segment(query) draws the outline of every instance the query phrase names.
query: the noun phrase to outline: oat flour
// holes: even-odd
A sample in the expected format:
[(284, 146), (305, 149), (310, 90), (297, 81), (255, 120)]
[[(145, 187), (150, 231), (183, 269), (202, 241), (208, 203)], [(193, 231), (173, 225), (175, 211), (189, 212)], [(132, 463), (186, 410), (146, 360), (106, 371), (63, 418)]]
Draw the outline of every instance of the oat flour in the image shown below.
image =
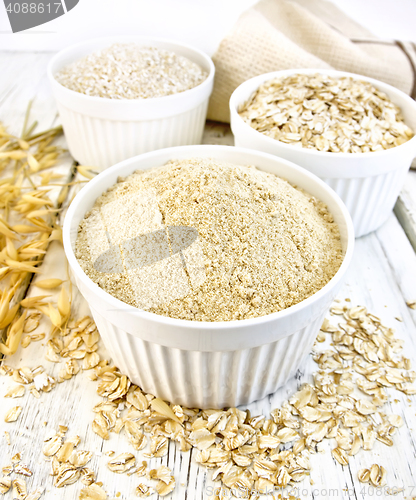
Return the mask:
[(252, 166), (238, 166), (211, 159), (195, 158), (170, 162), (164, 166), (147, 171), (138, 171), (121, 180), (99, 198), (80, 225), (76, 248), (77, 258), (87, 275), (109, 293), (129, 304), (158, 314), (181, 319), (203, 321), (223, 321), (245, 319), (269, 314), (289, 307), (305, 299), (320, 289), (334, 276), (342, 261), (339, 231), (325, 205), (277, 176), (261, 171)]

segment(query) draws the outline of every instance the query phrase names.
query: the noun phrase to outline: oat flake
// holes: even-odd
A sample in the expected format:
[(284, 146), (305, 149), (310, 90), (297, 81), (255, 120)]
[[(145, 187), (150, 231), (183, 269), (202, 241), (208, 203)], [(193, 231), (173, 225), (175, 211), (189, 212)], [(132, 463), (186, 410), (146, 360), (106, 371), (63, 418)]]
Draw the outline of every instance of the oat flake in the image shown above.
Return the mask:
[(400, 108), (390, 101), (389, 97), (370, 83), (349, 77), (333, 77), (321, 74), (294, 74), (289, 76), (273, 79), (263, 83), (238, 110), (240, 115), (251, 127), (267, 136), (293, 146), (327, 152), (362, 153), (381, 151), (403, 144), (414, 136), (413, 131), (404, 123)]

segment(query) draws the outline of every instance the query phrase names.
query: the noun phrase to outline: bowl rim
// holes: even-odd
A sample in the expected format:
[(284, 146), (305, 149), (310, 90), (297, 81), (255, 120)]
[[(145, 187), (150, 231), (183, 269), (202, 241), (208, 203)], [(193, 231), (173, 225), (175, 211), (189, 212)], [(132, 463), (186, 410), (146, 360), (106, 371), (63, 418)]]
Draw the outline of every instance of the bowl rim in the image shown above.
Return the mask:
[(414, 130), (414, 136), (403, 144), (386, 150), (360, 153), (328, 152), (291, 145), (265, 135), (251, 127), (246, 121), (242, 119), (238, 112), (238, 108), (243, 102), (240, 97), (240, 94), (254, 83), (258, 82), (257, 89), (262, 84), (274, 78), (281, 76), (288, 76), (294, 74), (320, 74), (332, 76), (343, 76), (365, 81), (371, 83), (387, 94), (390, 99), (394, 95), (398, 95), (406, 100), (408, 105), (413, 108), (416, 116), (416, 101), (399, 89), (379, 80), (359, 74), (332, 69), (304, 68), (282, 70), (260, 74), (245, 81), (234, 90), (229, 101), (231, 124), (231, 129), (233, 120), (243, 127), (246, 132), (272, 146), (278, 144), (278, 146), (289, 151), (297, 151), (314, 156), (318, 158), (341, 158), (345, 159), (358, 158), (376, 158), (383, 155), (392, 154), (400, 147), (402, 152), (404, 147), (408, 149), (410, 145), (416, 149), (416, 130)]
[[(65, 216), (63, 227), (63, 243), (65, 254), (71, 269), (81, 281), (95, 296), (131, 317), (141, 318), (154, 323), (188, 330), (196, 327), (201, 330), (210, 331), (221, 329), (232, 329), (257, 325), (294, 315), (317, 302), (339, 283), (344, 276), (351, 262), (355, 245), (354, 230), (351, 217), (344, 203), (335, 191), (314, 174), (288, 160), (269, 154), (246, 148), (217, 145), (194, 145), (190, 146), (180, 146), (156, 150), (133, 157), (118, 163), (100, 173), (80, 190), (71, 203)], [(324, 189), (337, 205), (340, 210), (346, 229), (345, 251), (341, 265), (335, 274), (327, 284), (315, 293), (304, 300), (283, 310), (259, 317), (240, 320), (222, 321), (197, 321), (172, 318), (145, 311), (123, 302), (101, 288), (87, 276), (78, 262), (71, 244), (71, 229), (73, 225), (72, 221), (79, 204), (94, 189), (97, 184), (105, 184), (106, 179), (113, 176), (117, 171), (135, 164), (137, 160), (161, 156), (168, 153), (175, 157), (175, 152), (184, 152), (193, 151), (187, 157), (195, 157), (195, 149), (206, 152), (213, 151), (213, 159), (216, 151), (224, 151), (260, 157), (282, 164), (308, 178)], [(110, 186), (107, 186), (100, 192), (104, 193)], [(129, 171), (132, 173), (140, 167), (133, 168)]]
[[(124, 107), (150, 102), (155, 105), (167, 105), (179, 99), (185, 94), (187, 99), (193, 94), (199, 93), (211, 85), (215, 74), (215, 66), (211, 58), (204, 52), (191, 45), (165, 38), (140, 35), (114, 35), (105, 37), (98, 37), (82, 41), (68, 46), (61, 50), (52, 57), (47, 66), (47, 75), (51, 85), (55, 85), (64, 93), (69, 97), (78, 98), (86, 102), (102, 104), (105, 103), (116, 103), (115, 105)], [(139, 41), (152, 43), (153, 42), (170, 45), (186, 49), (191, 51), (203, 58), (209, 70), (205, 80), (193, 88), (165, 96), (150, 98), (120, 99), (114, 99), (97, 96), (90, 96), (73, 90), (66, 87), (56, 80), (53, 68), (60, 60), (63, 57), (75, 50), (91, 44), (108, 42), (109, 46), (113, 43), (123, 43), (123, 41)], [(163, 49), (175, 52), (174, 48), (170, 49)], [(100, 49), (94, 48), (90, 53)], [(71, 62), (74, 62), (79, 59), (75, 59)]]

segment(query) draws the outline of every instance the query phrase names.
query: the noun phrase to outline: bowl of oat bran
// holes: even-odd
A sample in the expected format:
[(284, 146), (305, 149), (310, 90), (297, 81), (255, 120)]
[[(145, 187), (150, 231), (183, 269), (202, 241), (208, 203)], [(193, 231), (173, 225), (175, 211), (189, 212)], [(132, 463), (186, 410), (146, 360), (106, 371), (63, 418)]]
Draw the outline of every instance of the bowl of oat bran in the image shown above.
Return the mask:
[(88, 303), (103, 340), (115, 364), (143, 389), (164, 399), (190, 407), (217, 408), (246, 404), (273, 392), (293, 375), (307, 357), (327, 311), (342, 283), (353, 254), (354, 232), (348, 211), (336, 193), (317, 177), (289, 161), (256, 151), (224, 146), (185, 146), (155, 151), (126, 160), (104, 171), (86, 185), (74, 199), (66, 215), (63, 230), (64, 248), (75, 282)]
[(94, 166), (101, 170), (127, 158), (146, 152), (166, 147), (201, 143), (209, 97), (212, 91), (215, 69), (211, 60), (206, 54), (191, 46), (163, 39), (135, 36), (117, 36), (90, 40), (71, 46), (61, 51), (52, 58), (48, 66), (48, 77), (54, 94), (71, 155), (81, 164)]
[(357, 238), (379, 228), (390, 215), (412, 161), (416, 154), (416, 102), (398, 89), (380, 81), (359, 75), (333, 70), (309, 69), (294, 69), (260, 75), (245, 82), (236, 89), (230, 99), (231, 126), (235, 139), (235, 145), (247, 147), (276, 155), (294, 162), (318, 176), (334, 189), (345, 203), (351, 215)]

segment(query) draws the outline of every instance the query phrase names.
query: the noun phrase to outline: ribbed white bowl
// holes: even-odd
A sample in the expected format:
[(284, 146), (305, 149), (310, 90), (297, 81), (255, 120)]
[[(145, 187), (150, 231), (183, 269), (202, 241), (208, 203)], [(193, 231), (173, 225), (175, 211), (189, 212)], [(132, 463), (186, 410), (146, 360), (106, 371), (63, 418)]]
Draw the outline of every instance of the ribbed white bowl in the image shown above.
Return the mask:
[(350, 76), (357, 79), (370, 82), (389, 96), (392, 101), (400, 107), (406, 123), (416, 131), (416, 102), (401, 91), (383, 82), (359, 75), (334, 70), (312, 69), (292, 69), (264, 74), (246, 81), (235, 90), (230, 99), (231, 126), (235, 139), (235, 145), (270, 153), (289, 160), (303, 167), (321, 178), (333, 188), (345, 203), (353, 220), (356, 238), (375, 230), (385, 222), (392, 210), (403, 185), (406, 174), (416, 153), (416, 137), (397, 147), (384, 151), (365, 153), (340, 153), (324, 152), (293, 146), (271, 138), (255, 130), (239, 116), (238, 109), (262, 83), (272, 79), (299, 73), (306, 74), (314, 74), (318, 73), (335, 77)]
[(401, 167), (389, 172), (369, 177), (339, 178), (322, 178), (340, 197), (344, 202), (348, 209), (353, 221), (356, 238), (365, 235), (380, 227), (388, 218), (394, 206), (403, 185), (412, 159), (408, 165), (407, 163)]
[[(201, 143), (209, 98), (212, 91), (215, 68), (210, 58), (202, 52), (186, 45), (155, 38), (146, 38), (135, 36), (118, 36), (93, 40), (74, 45), (63, 50), (53, 57), (48, 66), (48, 75), (53, 91), (71, 155), (81, 164), (94, 166), (101, 170), (125, 159), (146, 152), (167, 147)], [(134, 42), (141, 46), (150, 46), (172, 51), (189, 59), (198, 64), (208, 75), (207, 79), (195, 88), (180, 93), (159, 98), (123, 100), (101, 98), (88, 96), (68, 89), (57, 82), (54, 75), (65, 66), (98, 49), (107, 47), (116, 42)]]
[[(85, 186), (72, 202), (64, 221), (63, 236), (65, 252), (78, 288), (88, 302), (102, 338), (116, 365), (134, 382), (145, 390), (169, 401), (190, 407), (217, 408), (246, 404), (273, 392), (294, 374), (310, 351), (324, 316), (340, 287), (352, 257), (354, 242), (354, 233), (351, 219), (346, 208), (338, 196), (324, 182), (304, 169), (277, 157), (249, 150), (224, 146), (185, 146), (151, 152), (125, 161), (103, 172)], [(123, 177), (138, 169), (146, 170), (163, 164), (172, 159), (182, 159), (192, 157), (214, 158), (241, 165), (256, 165), (261, 169), (283, 177), (326, 203), (340, 229), (344, 260), (339, 270), (328, 284), (311, 297), (288, 309), (262, 317), (238, 321), (220, 322), (203, 322), (179, 320), (153, 314), (137, 309), (114, 298), (89, 279), (82, 270), (74, 254), (79, 224), (93, 205), (97, 197), (116, 182), (119, 176)]]
[(165, 400), (189, 407), (204, 408), (219, 408), (242, 405), (262, 398), (274, 392), (288, 381), (302, 365), (309, 352), (325, 316), (325, 312), (312, 319), (310, 324), (293, 334), (265, 345), (232, 351), (210, 351), (188, 350), (165, 346), (134, 337), (127, 332), (113, 325), (97, 311), (92, 309), (93, 316), (105, 345), (109, 351), (116, 366), (146, 392), (156, 395)]

